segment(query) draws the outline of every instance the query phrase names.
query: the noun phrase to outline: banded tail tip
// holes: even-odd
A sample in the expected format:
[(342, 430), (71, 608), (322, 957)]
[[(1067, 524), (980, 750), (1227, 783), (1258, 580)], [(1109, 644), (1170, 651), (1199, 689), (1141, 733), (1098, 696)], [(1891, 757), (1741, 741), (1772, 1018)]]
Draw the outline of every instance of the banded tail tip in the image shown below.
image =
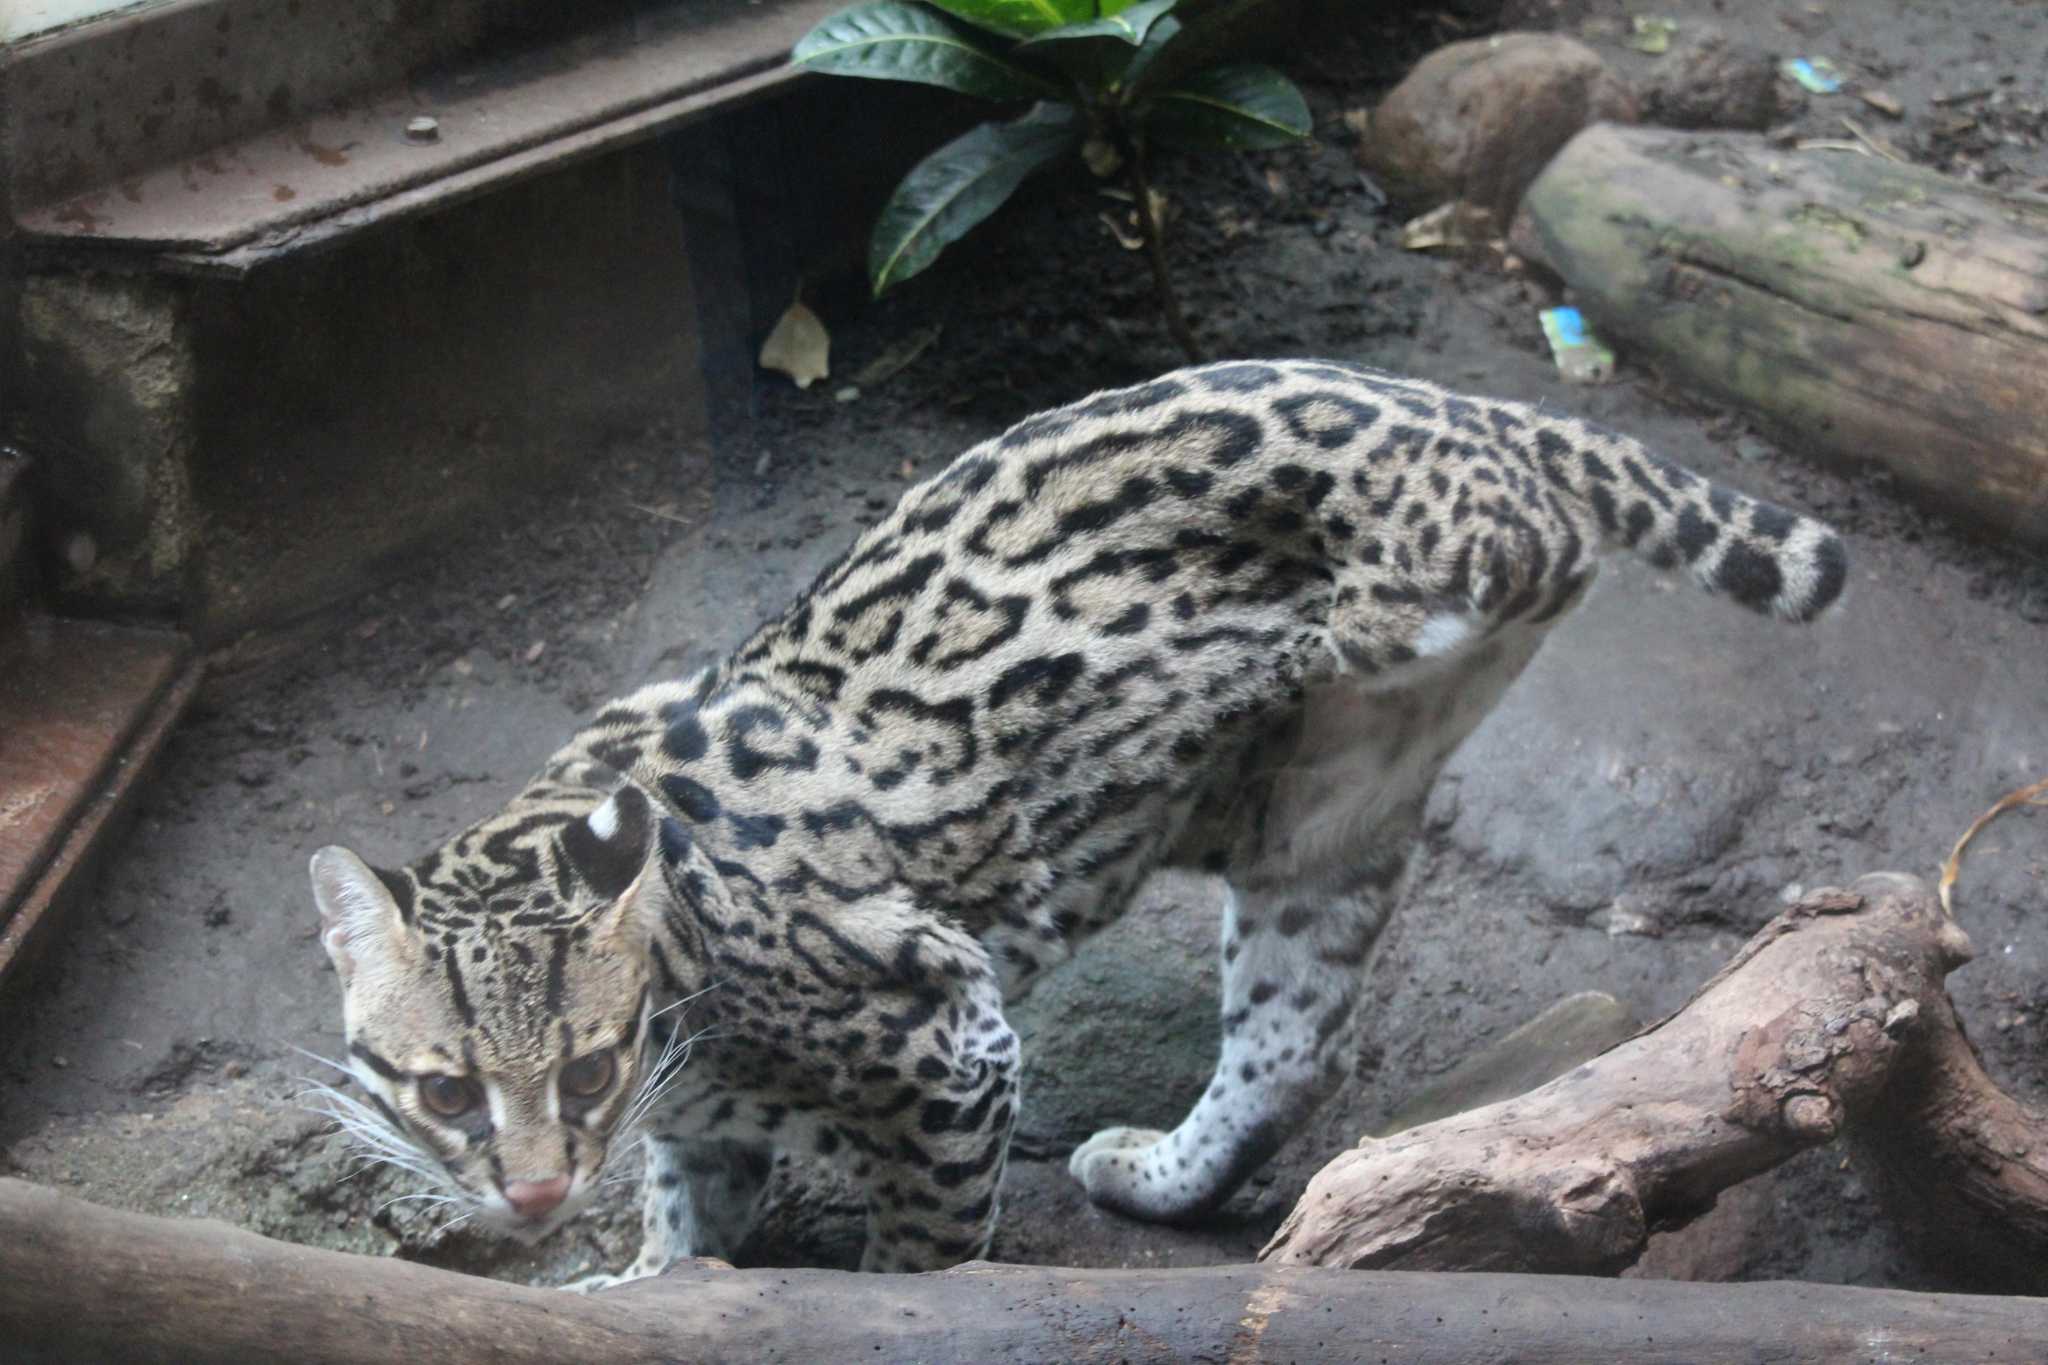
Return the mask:
[(1788, 533), (1775, 543), (1752, 536), (1729, 539), (1707, 575), (1708, 585), (1750, 609), (1796, 623), (1810, 623), (1840, 600), (1847, 581), (1847, 552), (1841, 537), (1830, 528), (1809, 518), (1796, 518)]

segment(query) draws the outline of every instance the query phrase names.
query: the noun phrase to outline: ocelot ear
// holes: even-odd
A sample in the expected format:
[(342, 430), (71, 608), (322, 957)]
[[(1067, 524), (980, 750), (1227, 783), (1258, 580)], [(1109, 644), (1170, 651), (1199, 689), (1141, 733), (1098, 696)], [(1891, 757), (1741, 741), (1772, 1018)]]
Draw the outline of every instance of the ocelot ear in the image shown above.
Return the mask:
[(592, 891), (606, 900), (618, 900), (627, 894), (648, 864), (654, 840), (655, 816), (646, 795), (630, 784), (617, 790), (583, 819), (564, 826), (559, 840), (562, 853)]
[(412, 900), (411, 882), (402, 874), (373, 869), (346, 848), (326, 846), (313, 855), (310, 864), (311, 883), (322, 921), (321, 939), (345, 988), (357, 970), (368, 962), (387, 960), (409, 941)]

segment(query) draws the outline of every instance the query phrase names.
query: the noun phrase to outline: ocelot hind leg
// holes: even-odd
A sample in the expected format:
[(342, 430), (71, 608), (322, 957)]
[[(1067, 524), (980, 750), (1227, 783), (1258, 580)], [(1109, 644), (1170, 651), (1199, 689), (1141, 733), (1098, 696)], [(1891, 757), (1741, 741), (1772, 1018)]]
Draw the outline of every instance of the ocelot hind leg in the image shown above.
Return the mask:
[(1068, 1167), (1095, 1203), (1156, 1222), (1194, 1219), (1221, 1204), (1297, 1130), (1354, 1069), (1366, 959), (1398, 900), (1430, 787), (1448, 756), (1485, 715), (1533, 654), (1544, 631), (1525, 627), (1501, 632), (1413, 687), (1368, 689), (1341, 677), (1311, 692), (1288, 749), (1251, 761), (1230, 787), (1240, 793), (1228, 823), (1244, 833), (1228, 846), (1231, 892), (1223, 924), (1222, 1050), (1211, 1085), (1172, 1132), (1112, 1127), (1096, 1134), (1073, 1153)]

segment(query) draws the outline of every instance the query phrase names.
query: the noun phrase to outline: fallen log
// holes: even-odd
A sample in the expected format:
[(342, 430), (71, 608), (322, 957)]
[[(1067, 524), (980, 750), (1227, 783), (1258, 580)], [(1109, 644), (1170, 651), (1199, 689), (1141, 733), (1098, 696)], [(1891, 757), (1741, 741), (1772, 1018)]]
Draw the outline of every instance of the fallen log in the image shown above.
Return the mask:
[(850, 1360), (946, 1362), (1399, 1360), (1410, 1365), (1503, 1360), (1641, 1365), (1751, 1358), (1767, 1343), (1773, 1359), (1844, 1364), (1876, 1358), (1976, 1362), (2026, 1360), (2048, 1336), (2048, 1300), (1937, 1295), (1790, 1283), (1711, 1285), (1519, 1275), (1415, 1275), (1242, 1265), (1180, 1270), (1082, 1270), (978, 1263), (931, 1275), (878, 1277), (819, 1270), (736, 1271), (699, 1264), (587, 1298), (400, 1262), (282, 1244), (208, 1220), (174, 1220), (117, 1212), (15, 1180), (0, 1180), (0, 1353), (10, 1362), (102, 1360), (199, 1362), (281, 1360), (327, 1365), (398, 1360), (782, 1362)]
[(1851, 464), (1878, 462), (1915, 496), (1951, 512), (1972, 529), (2048, 549), (2048, 200), (2008, 196), (1856, 150), (1786, 150), (1754, 135), (1689, 133), (1598, 125), (1569, 142), (1528, 189), (1514, 235), (1515, 248), (1561, 276), (1601, 333), (1685, 384), (1755, 415), (1791, 448)]
[(1880, 1194), (1893, 1207), (1998, 1260), (2037, 1293), (2048, 1279), (2048, 1119), (2004, 1095), (1978, 1064), (1949, 1005), (1943, 978), (1972, 955), (1968, 938), (1921, 880), (1887, 872), (1863, 877), (1849, 890), (1818, 890), (1772, 920), (1680, 1010), (1566, 1075), (1524, 1095), (1380, 1139), (1368, 1139), (1323, 1167), (1260, 1256), (1269, 1263), (1387, 1269), (1526, 1270), (1614, 1274), (1637, 1259), (1651, 1231), (1681, 1226), (1711, 1207), (1718, 1192), (1846, 1130), (1860, 1134)]

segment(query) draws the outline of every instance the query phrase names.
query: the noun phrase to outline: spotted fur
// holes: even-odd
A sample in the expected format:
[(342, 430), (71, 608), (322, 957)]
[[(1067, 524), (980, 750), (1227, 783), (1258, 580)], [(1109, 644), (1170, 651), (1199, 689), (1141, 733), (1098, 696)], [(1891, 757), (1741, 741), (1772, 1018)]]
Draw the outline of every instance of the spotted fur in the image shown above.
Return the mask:
[[(1172, 1133), (1107, 1129), (1075, 1152), (1070, 1167), (1095, 1201), (1147, 1219), (1191, 1218), (1226, 1198), (1340, 1081), (1353, 1056), (1363, 963), (1397, 896), (1430, 783), (1589, 581), (1601, 548), (1620, 545), (1759, 612), (1807, 622), (1843, 590), (1843, 546), (1820, 524), (1716, 486), (1588, 423), (1346, 365), (1289, 361), (1194, 368), (1029, 418), (925, 482), (722, 666), (608, 704), (507, 807), (401, 871), (375, 872), (339, 848), (315, 855), (314, 884), (343, 989), (351, 1063), (392, 1131), (417, 1144), (485, 1215), (518, 1233), (541, 1234), (574, 1212), (630, 1131), (648, 1135), (646, 1245), (628, 1276), (735, 1244), (776, 1147), (841, 1162), (868, 1191), (870, 1269), (939, 1267), (985, 1251), (1017, 1104), (1018, 1048), (1002, 1006), (1122, 910), (1156, 865), (1188, 862), (1226, 875), (1222, 1053), (1211, 1087)], [(686, 1034), (699, 1039), (685, 1067), (655, 1061), (656, 1045)], [(429, 1085), (477, 1101), (453, 1119), (429, 1108)], [(611, 1076), (602, 1094), (570, 1095), (600, 1069)]]

